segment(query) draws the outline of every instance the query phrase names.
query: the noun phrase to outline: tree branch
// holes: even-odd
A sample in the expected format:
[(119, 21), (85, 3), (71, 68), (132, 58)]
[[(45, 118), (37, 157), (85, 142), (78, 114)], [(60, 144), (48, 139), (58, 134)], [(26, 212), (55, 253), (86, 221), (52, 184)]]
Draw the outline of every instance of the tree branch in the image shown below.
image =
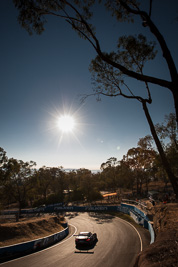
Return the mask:
[[(159, 43), (163, 53), (163, 57), (164, 57), (168, 65), (172, 81), (175, 81), (177, 78), (177, 70), (173, 59), (165, 41), (162, 35), (156, 26), (153, 22), (150, 17), (151, 13), (149, 15), (145, 12), (138, 9), (136, 10), (133, 9), (124, 2), (125, 1), (120, 0), (121, 5), (129, 12), (133, 14), (138, 15), (139, 15), (145, 24), (146, 21), (146, 25), (144, 26), (148, 26), (153, 34), (155, 36)], [(150, 1), (150, 13), (151, 11), (152, 5), (152, 1)], [(172, 90), (174, 89), (172, 85), (172, 88), (168, 87), (168, 88)], [(150, 81), (146, 80), (144, 80), (148, 82)], [(162, 86), (161, 83), (160, 85)]]

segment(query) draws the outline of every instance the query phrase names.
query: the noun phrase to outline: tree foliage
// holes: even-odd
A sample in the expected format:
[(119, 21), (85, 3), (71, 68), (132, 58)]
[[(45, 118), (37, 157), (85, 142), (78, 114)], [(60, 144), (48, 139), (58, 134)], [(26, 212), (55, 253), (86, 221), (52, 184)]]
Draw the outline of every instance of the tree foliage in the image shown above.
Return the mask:
[(170, 141), (169, 146), (173, 146), (177, 151), (178, 149), (178, 132), (176, 124), (176, 117), (174, 113), (170, 113), (170, 114), (165, 116), (165, 118), (164, 122), (160, 124), (160, 123), (155, 125), (156, 129), (157, 132), (161, 140), (164, 140), (164, 143), (166, 143), (165, 140), (167, 137)]
[[(146, 37), (142, 34), (130, 36), (120, 36), (116, 45), (117, 49), (116, 51), (108, 53), (102, 50), (99, 39), (97, 37), (92, 20), (93, 11), (97, 2), (94, 0), (86, 0), (82, 1), (76, 0), (57, 0), (53, 1), (43, 0), (12, 0), (19, 12), (18, 22), (31, 34), (35, 32), (40, 35), (45, 29), (44, 25), (47, 21), (47, 17), (54, 16), (65, 20), (80, 36), (88, 41), (96, 51), (97, 55), (90, 65), (90, 69), (93, 73), (94, 81), (96, 85), (95, 89), (95, 93), (99, 95), (116, 96), (120, 95), (130, 99), (136, 99), (141, 102), (154, 139), (161, 157), (163, 165), (178, 198), (178, 182), (170, 166), (156, 132), (147, 107), (147, 104), (152, 102), (149, 86), (152, 84), (167, 88), (172, 94), (174, 100), (176, 115), (176, 119), (178, 124), (178, 75), (175, 63), (164, 37), (152, 19), (152, 10), (154, 7), (154, 1), (150, 0), (148, 5), (144, 5), (140, 0), (98, 0), (99, 4), (104, 4), (106, 8), (122, 27), (122, 22), (134, 22), (135, 19), (139, 18), (142, 26), (147, 28), (154, 39), (161, 52), (167, 66), (170, 77), (170, 80), (165, 80), (165, 77), (159, 78), (154, 76), (147, 75), (143, 72), (145, 63), (149, 60), (153, 60), (156, 54), (154, 48), (156, 44), (151, 41), (147, 41)], [(146, 89), (147, 96), (143, 97), (134, 92), (125, 81), (125, 76), (138, 80), (142, 82)]]
[(35, 165), (35, 163), (31, 161), (32, 162), (24, 162), (21, 160), (17, 160), (12, 158), (10, 159), (4, 163), (3, 168), (3, 176), (1, 180), (4, 193), (4, 199), (18, 202), (20, 211), (27, 203), (27, 196), (32, 187), (31, 178), (32, 173), (32, 169)]
[[(47, 1), (49, 0), (29, 0), (25, 1), (21, 0), (12, 0), (19, 11), (19, 15), (18, 19), (20, 24), (31, 34), (35, 32), (39, 34), (43, 32), (45, 24), (49, 15), (57, 17), (64, 20), (71, 25), (72, 28), (77, 31), (78, 34), (85, 39), (92, 45), (100, 59), (129, 77), (148, 83), (150, 83), (165, 87), (172, 92), (175, 103), (177, 122), (178, 120), (178, 95), (177, 88), (178, 78), (176, 66), (172, 57), (171, 53), (163, 36), (153, 21), (151, 15), (152, 7), (152, 0), (149, 1), (150, 5), (145, 8), (141, 1), (135, 0), (107, 0), (99, 1), (100, 4), (104, 4), (108, 10), (118, 21), (118, 23), (122, 23), (123, 21), (134, 22), (134, 18), (140, 18), (143, 27), (147, 27), (159, 46), (161, 50), (169, 71), (171, 79), (171, 81), (165, 80), (164, 77), (162, 79), (152, 76), (146, 75), (136, 71), (138, 70), (133, 68), (135, 62), (131, 61), (132, 65), (125, 66), (122, 61), (116, 60), (116, 58), (112, 58), (101, 49), (100, 42), (95, 33), (94, 27), (91, 23), (92, 12), (97, 1), (91, 0), (80, 1), (74, 0), (69, 1), (63, 0)], [(128, 39), (130, 44), (130, 52), (133, 53), (134, 45), (136, 45), (134, 37), (120, 37), (120, 42), (124, 44), (124, 38), (128, 43)], [(137, 55), (139, 55), (140, 62), (144, 61), (144, 57), (149, 50), (144, 46), (137, 50)], [(119, 45), (118, 48), (117, 55), (122, 54), (122, 49)], [(142, 41), (144, 41), (144, 37), (142, 35)], [(142, 42), (138, 42), (140, 47)]]
[[(149, 189), (149, 183), (154, 180), (160, 180), (164, 182), (166, 187), (169, 180), (167, 175), (161, 163), (159, 154), (154, 146), (153, 138), (148, 135), (143, 138), (140, 138), (136, 147), (130, 148), (120, 161), (115, 157), (111, 157), (105, 162), (101, 164), (101, 171), (97, 173), (93, 173), (89, 170), (84, 168), (67, 172), (61, 167), (53, 167), (49, 168), (44, 166), (39, 169), (35, 169), (35, 161), (25, 162), (11, 158), (7, 158), (6, 153), (3, 148), (0, 148), (1, 165), (0, 166), (0, 203), (5, 207), (12, 203), (17, 202), (20, 209), (28, 205), (35, 206), (74, 201), (84, 201), (91, 202), (102, 199), (101, 191), (119, 192), (123, 189), (136, 191), (137, 196), (142, 195), (146, 196)], [(158, 133), (162, 136), (166, 155), (175, 174), (178, 175), (178, 152), (175, 143), (177, 143), (177, 133), (174, 131), (176, 122), (174, 113), (166, 116), (164, 124), (157, 124)], [(146, 185), (143, 191), (143, 184)]]

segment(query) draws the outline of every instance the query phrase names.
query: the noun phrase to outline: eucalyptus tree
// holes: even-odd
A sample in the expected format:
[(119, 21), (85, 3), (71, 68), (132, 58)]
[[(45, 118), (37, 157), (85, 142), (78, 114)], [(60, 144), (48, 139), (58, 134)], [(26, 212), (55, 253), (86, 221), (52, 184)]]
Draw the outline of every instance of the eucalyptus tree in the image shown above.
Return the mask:
[[(95, 0), (86, 0), (82, 1), (78, 0), (50, 0), (52, 1), (44, 0), (13, 0), (14, 3), (19, 12), (18, 20), (21, 25), (31, 34), (35, 32), (40, 35), (45, 29), (44, 25), (47, 21), (47, 16), (54, 16), (65, 20), (79, 35), (81, 37), (87, 40), (95, 50), (98, 56), (106, 63), (122, 72), (123, 74), (140, 81), (152, 84), (156, 84), (162, 88), (167, 88), (172, 94), (174, 99), (177, 121), (178, 123), (178, 92), (177, 88), (178, 84), (178, 75), (175, 63), (165, 39), (154, 22), (151, 15), (154, 7), (154, 0), (149, 0), (147, 5), (138, 0), (102, 0), (97, 1)], [(119, 26), (122, 27), (122, 22), (133, 22), (138, 18), (140, 19), (140, 23), (143, 27), (143, 30), (146, 27), (158, 44), (168, 68), (168, 72), (170, 75), (170, 81), (163, 78), (165, 77), (159, 78), (139, 73), (131, 68), (134, 61), (130, 62), (130, 65), (126, 66), (120, 61), (110, 57), (110, 54), (104, 52), (101, 47), (100, 42), (95, 32), (95, 29), (91, 22), (92, 12), (98, 2), (104, 5), (111, 14), (119, 22)], [(139, 50), (140, 59), (144, 58), (145, 50)], [(118, 46), (118, 54), (123, 50)]]
[(29, 191), (33, 188), (32, 178), (34, 169), (36, 163), (32, 161), (28, 162), (24, 162), (21, 160), (17, 160), (13, 158), (10, 158), (4, 167), (5, 168), (3, 186), (4, 193), (4, 197), (6, 197), (6, 194), (10, 194), (14, 201), (18, 202), (19, 206), (19, 213), (21, 210), (21, 208), (25, 207), (28, 203), (28, 195)]
[(128, 163), (130, 168), (134, 174), (136, 183), (137, 194), (141, 194), (142, 188), (142, 184), (144, 176), (144, 170), (141, 163), (139, 159), (141, 158), (140, 155), (141, 153), (140, 148), (133, 148), (129, 149), (126, 156), (127, 160)]
[(2, 167), (5, 162), (7, 162), (7, 160), (6, 151), (2, 148), (0, 146), (0, 169)]
[(0, 208), (3, 208), (4, 203), (5, 204), (9, 204), (9, 203), (11, 199), (11, 195), (8, 190), (6, 194), (4, 185), (5, 181), (5, 164), (7, 163), (8, 159), (6, 155), (6, 151), (2, 148), (0, 146)]
[(113, 190), (117, 191), (120, 187), (120, 189), (122, 188), (133, 189), (134, 179), (133, 172), (129, 164), (126, 160), (126, 159), (125, 155), (122, 160), (118, 161), (117, 158), (113, 157), (109, 158), (105, 163), (102, 163), (100, 168), (101, 170), (100, 177), (100, 184), (102, 185), (104, 190)]
[(3, 182), (4, 178), (4, 168), (5, 164), (8, 160), (7, 156), (6, 155), (6, 151), (2, 148), (0, 146), (0, 186)]
[(142, 188), (143, 182), (146, 182), (146, 187), (148, 192), (148, 184), (152, 175), (152, 171), (157, 154), (155, 150), (150, 147), (150, 142), (149, 145), (146, 145), (149, 138), (147, 135), (147, 137), (140, 139), (136, 148), (132, 148), (128, 150), (125, 160), (129, 165), (130, 169), (132, 170), (135, 175), (136, 184), (137, 188), (137, 193), (141, 194), (142, 192)]
[(62, 202), (64, 198), (64, 189), (66, 189), (68, 188), (68, 184), (67, 182), (65, 173), (62, 167), (51, 167), (53, 168), (49, 168), (49, 172), (50, 188), (52, 192), (56, 197), (57, 200), (58, 198), (58, 201)]
[[(173, 112), (165, 116), (164, 122), (155, 124), (155, 128), (156, 132), (159, 137), (160, 140), (168, 161), (175, 175), (178, 176), (178, 163), (177, 165), (178, 159), (178, 132), (176, 124), (176, 116)], [(158, 154), (155, 158), (154, 165), (151, 171), (152, 172), (152, 176), (154, 179), (158, 179), (163, 180), (166, 185), (169, 181), (169, 178), (161, 162), (161, 158)], [(153, 139), (151, 136), (147, 136), (144, 138), (140, 139), (138, 144), (142, 144), (141, 145), (149, 148), (150, 149), (156, 149), (154, 148), (153, 147)]]
[[(160, 155), (163, 165), (171, 183), (173, 187), (175, 193), (178, 198), (178, 180), (172, 169), (159, 139), (147, 105), (152, 103), (151, 93), (149, 86), (147, 82), (145, 82), (145, 96), (138, 95), (131, 89), (124, 78), (123, 80), (123, 73), (118, 70), (104, 61), (98, 56), (91, 62), (90, 69), (92, 73), (95, 93), (99, 97), (102, 95), (112, 97), (123, 97), (131, 100), (135, 100), (141, 103), (144, 113), (150, 128), (151, 133), (153, 137)], [(123, 65), (130, 66), (130, 68), (136, 69), (138, 73), (143, 73), (143, 69), (145, 62), (155, 57), (156, 52), (154, 51), (154, 47), (152, 43), (148, 43), (145, 37), (141, 35), (135, 37), (126, 38), (124, 37), (120, 38), (118, 46), (122, 48), (122, 52), (116, 53), (113, 52), (109, 55), (111, 59), (119, 62), (123, 62)], [(145, 54), (141, 56), (139, 50), (144, 50)]]
[[(168, 147), (174, 147), (174, 149), (178, 151), (178, 130), (176, 126), (176, 115), (173, 113), (168, 114), (170, 115), (165, 115), (165, 118), (163, 123), (157, 123), (155, 126), (157, 132), (161, 140), (163, 140), (163, 141), (166, 146), (166, 143)], [(170, 140), (166, 142), (166, 139)]]
[(102, 173), (103, 172), (96, 172), (98, 173), (93, 173), (93, 177), (95, 186), (100, 193), (100, 191), (104, 191), (108, 190), (106, 188), (106, 182), (104, 178), (103, 180)]
[(85, 197), (87, 201), (91, 201), (91, 194), (93, 189), (92, 176), (92, 172), (90, 170), (83, 168), (81, 168), (77, 170), (77, 178), (79, 182), (79, 187), (83, 196), (84, 197)]
[(119, 161), (119, 163), (116, 168), (117, 176), (117, 184), (121, 191), (122, 188), (131, 189), (133, 191), (135, 179), (134, 174), (127, 161), (124, 160), (125, 157), (123, 157), (123, 159)]
[(76, 176), (76, 172), (75, 170), (71, 170), (68, 172), (66, 172), (66, 178), (68, 182), (69, 191), (70, 190), (74, 190), (78, 188), (78, 184)]
[[(154, 1), (150, 0), (146, 8), (142, 1), (136, 0), (101, 0), (97, 2), (104, 4), (113, 17), (115, 17), (119, 23), (119, 27), (121, 22), (134, 22), (134, 19), (139, 18), (144, 30), (145, 26), (156, 41), (167, 66), (168, 72), (170, 80), (164, 78), (166, 77), (159, 78), (145, 74), (143, 70), (146, 62), (155, 58), (156, 54), (155, 48), (155, 43), (151, 41), (148, 42), (146, 38), (143, 34), (126, 36), (120, 36), (118, 40), (116, 51), (106, 52), (102, 50), (100, 41), (96, 35), (94, 27), (91, 22), (92, 14), (92, 8), (95, 8), (97, 1), (93, 0), (87, 0), (83, 1), (77, 0), (25, 0), (12, 0), (19, 11), (19, 15), (18, 19), (20, 24), (31, 34), (35, 32), (40, 35), (44, 30), (44, 25), (47, 21), (46, 17), (50, 15), (63, 19), (83, 38), (87, 40), (94, 49), (97, 55), (90, 65), (90, 69), (96, 83), (94, 94), (100, 95), (102, 94), (110, 97), (117, 96), (124, 96), (125, 98), (138, 100), (141, 104), (162, 160), (164, 167), (178, 199), (178, 180), (171, 169), (156, 133), (147, 105), (152, 103), (151, 93), (149, 88), (150, 84), (158, 85), (162, 89), (166, 88), (171, 92), (174, 100), (176, 115), (176, 119), (178, 124), (178, 75), (175, 63), (165, 39), (152, 19), (152, 10), (154, 6)], [(130, 77), (131, 79), (138, 80), (143, 83), (142, 88), (146, 89), (147, 96), (137, 95), (137, 89), (134, 93), (133, 88), (129, 88), (128, 84), (125, 80), (125, 77)]]
[[(86, 200), (89, 202), (91, 202), (101, 198), (101, 196), (99, 192), (98, 183), (98, 181), (94, 178), (96, 178), (95, 174), (92, 173), (91, 170), (85, 169), (86, 168), (81, 168), (77, 170), (76, 169), (76, 174), (75, 178), (77, 182), (75, 185), (73, 193), (73, 198), (76, 200)], [(76, 186), (77, 184), (77, 188)]]
[(117, 183), (117, 175), (116, 168), (118, 164), (118, 162), (117, 158), (113, 157), (109, 158), (105, 163), (102, 163), (100, 168), (102, 171), (102, 177), (104, 177), (104, 179), (107, 185), (108, 189), (112, 190), (116, 190), (118, 186)]
[[(170, 113), (170, 114), (165, 116), (165, 119), (163, 123), (159, 123), (155, 125), (156, 130), (159, 136), (164, 148), (166, 154), (170, 165), (176, 175), (178, 176), (178, 131), (176, 125), (176, 116), (174, 113)], [(160, 167), (161, 168), (162, 168), (161, 164)], [(164, 176), (166, 175), (164, 172)], [(167, 181), (166, 177), (165, 180), (166, 181)]]
[(40, 168), (39, 169), (36, 174), (37, 184), (37, 190), (39, 198), (40, 200), (41, 196), (43, 198), (43, 202), (46, 203), (48, 193), (52, 192), (50, 190), (50, 189), (52, 178), (50, 174), (50, 169), (48, 167), (44, 166)]

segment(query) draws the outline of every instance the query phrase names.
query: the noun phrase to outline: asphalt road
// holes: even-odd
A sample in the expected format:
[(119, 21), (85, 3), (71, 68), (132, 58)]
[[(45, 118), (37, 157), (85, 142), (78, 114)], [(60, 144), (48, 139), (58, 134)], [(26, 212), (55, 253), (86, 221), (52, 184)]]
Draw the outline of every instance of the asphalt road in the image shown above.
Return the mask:
[[(141, 236), (135, 228), (128, 223), (118, 218), (103, 214), (87, 213), (82, 213), (80, 214), (68, 214), (67, 219), (70, 226), (70, 234), (66, 239), (55, 245), (39, 252), (8, 262), (0, 264), (1, 267), (48, 267), (46, 266), (55, 267), (71, 267), (75, 266), (80, 267), (113, 267), (133, 267), (137, 254), (141, 251), (143, 246), (149, 243), (149, 235), (147, 230), (141, 229)], [(93, 249), (86, 251), (84, 250), (80, 251), (75, 248), (75, 237), (72, 235), (80, 232), (81, 231), (89, 231), (97, 233), (98, 241), (96, 245)]]

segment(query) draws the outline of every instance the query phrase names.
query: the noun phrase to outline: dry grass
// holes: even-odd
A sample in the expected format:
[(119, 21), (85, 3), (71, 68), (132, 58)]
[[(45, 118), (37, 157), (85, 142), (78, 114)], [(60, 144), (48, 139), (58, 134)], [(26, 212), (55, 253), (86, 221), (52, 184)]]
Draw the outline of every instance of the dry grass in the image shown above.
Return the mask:
[(153, 208), (154, 220), (154, 228), (156, 235), (156, 241), (148, 247), (140, 254), (134, 267), (178, 267), (178, 203), (170, 203), (168, 204), (162, 204), (158, 206)]
[(21, 219), (21, 221), (17, 222), (11, 222), (7, 221), (6, 223), (1, 223), (0, 226), (0, 247), (5, 246), (7, 246), (23, 242), (29, 241), (47, 236), (63, 230), (61, 223), (64, 223), (64, 218), (62, 217), (53, 216), (47, 215), (49, 216), (41, 217), (37, 217), (29, 218), (25, 219), (25, 218)]

